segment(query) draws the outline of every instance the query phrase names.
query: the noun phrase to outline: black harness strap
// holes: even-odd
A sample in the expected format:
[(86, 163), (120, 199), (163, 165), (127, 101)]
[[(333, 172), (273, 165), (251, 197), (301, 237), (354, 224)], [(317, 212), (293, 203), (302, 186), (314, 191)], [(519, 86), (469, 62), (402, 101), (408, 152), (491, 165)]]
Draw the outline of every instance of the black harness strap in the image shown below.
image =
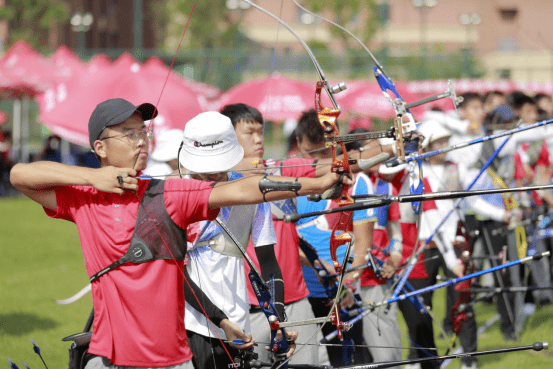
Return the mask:
[(164, 181), (160, 180), (152, 179), (149, 183), (144, 195), (141, 201), (133, 235), (127, 252), (119, 259), (90, 277), (90, 281), (92, 282), (107, 273), (125, 263), (132, 262), (136, 264), (162, 259), (171, 260), (184, 260), (186, 253), (186, 230), (176, 225), (167, 212), (164, 200)]

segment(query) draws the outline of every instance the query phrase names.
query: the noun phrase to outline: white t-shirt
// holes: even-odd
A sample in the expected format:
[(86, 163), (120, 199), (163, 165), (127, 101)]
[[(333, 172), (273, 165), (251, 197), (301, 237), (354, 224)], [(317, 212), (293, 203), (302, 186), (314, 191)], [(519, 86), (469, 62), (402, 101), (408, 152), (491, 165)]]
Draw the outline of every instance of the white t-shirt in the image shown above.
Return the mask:
[[(230, 321), (246, 332), (250, 332), (249, 313), (249, 304), (244, 267), (244, 261), (242, 255), (224, 231), (214, 222), (201, 221), (197, 225), (203, 235), (195, 245), (189, 245), (189, 258), (187, 266), (190, 276), (215, 305), (225, 313)], [(219, 216), (245, 250), (248, 245), (250, 236), (255, 247), (276, 244), (276, 238), (273, 226), (270, 205), (266, 203), (255, 205), (243, 205), (221, 209)], [(205, 336), (226, 338), (222, 330), (208, 322), (203, 312), (199, 312), (186, 303), (185, 324), (186, 329)], [(216, 250), (222, 250), (224, 254)]]
[(169, 175), (173, 172), (172, 168), (166, 163), (165, 162), (161, 162), (150, 159), (148, 162), (147, 167), (144, 169), (143, 174), (154, 177), (168, 176)]

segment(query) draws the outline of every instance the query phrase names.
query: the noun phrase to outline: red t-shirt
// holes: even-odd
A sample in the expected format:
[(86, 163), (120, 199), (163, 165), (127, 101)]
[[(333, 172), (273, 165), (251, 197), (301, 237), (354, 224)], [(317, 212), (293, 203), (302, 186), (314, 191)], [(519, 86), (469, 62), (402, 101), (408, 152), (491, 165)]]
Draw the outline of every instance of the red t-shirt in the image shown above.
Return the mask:
[[(301, 266), (299, 254), (299, 241), (295, 223), (286, 223), (282, 221), (274, 221), (274, 225), (277, 242), (275, 246), (275, 254), (283, 276), (285, 294), (284, 301), (286, 304), (298, 301), (308, 296), (309, 292), (305, 283)], [(303, 166), (305, 167), (281, 168), (282, 176), (299, 177), (308, 177), (315, 178), (316, 166)], [(282, 165), (284, 166), (313, 164), (314, 159), (288, 159), (280, 163), (276, 162), (275, 165)], [(247, 253), (250, 257), (257, 268), (260, 269), (253, 245), (250, 239), (250, 244), (247, 249)], [(252, 289), (251, 284), (247, 283), (249, 300), (251, 305), (260, 305)], [(249, 271), (249, 266), (245, 263), (245, 268), (246, 276)]]
[[(179, 364), (190, 360), (192, 356), (188, 345), (184, 324), (184, 287), (183, 261), (155, 260), (141, 264), (124, 264), (102, 276), (92, 283), (92, 293), (94, 308), (93, 334), (89, 352), (96, 355), (107, 357), (115, 366), (165, 367)], [(74, 222), (78, 229), (88, 275), (91, 276), (120, 258), (127, 252), (134, 229), (140, 203), (149, 181), (138, 180), (138, 193), (128, 192), (122, 195), (102, 192), (90, 186), (65, 186), (56, 188), (57, 212), (44, 209), (50, 217), (63, 219)], [(219, 209), (208, 210), (208, 201), (212, 188), (207, 182), (191, 180), (171, 179), (166, 181), (164, 199), (168, 213), (177, 225), (185, 229), (191, 223), (206, 219), (212, 220), (216, 218)]]

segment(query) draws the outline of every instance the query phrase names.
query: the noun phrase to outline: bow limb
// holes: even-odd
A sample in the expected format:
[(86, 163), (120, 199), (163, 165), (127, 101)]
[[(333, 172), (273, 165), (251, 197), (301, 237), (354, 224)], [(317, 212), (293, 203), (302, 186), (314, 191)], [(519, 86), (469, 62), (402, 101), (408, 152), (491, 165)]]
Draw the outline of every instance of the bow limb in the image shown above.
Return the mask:
[[(319, 76), (316, 89), (316, 108), (319, 115), (319, 119), (325, 130), (328, 128), (333, 130), (337, 128), (335, 122), (336, 118), (339, 114), (339, 107), (333, 93), (341, 91), (346, 88), (345, 84), (341, 84), (334, 87), (330, 87), (323, 71), (312, 51), (305, 42), (288, 24), (278, 17), (262, 7), (250, 0), (241, 0), (252, 6), (266, 14), (272, 18), (294, 35), (307, 52), (313, 63)], [(329, 320), (333, 322), (341, 331), (342, 327), (339, 315), (337, 299), (335, 299), (330, 313), (325, 322)], [(332, 102), (333, 109), (324, 108), (320, 102), (320, 95), (323, 88)], [(332, 238), (337, 238), (339, 241), (333, 246), (331, 245), (331, 249), (347, 242), (346, 236), (336, 236), (334, 231)], [(338, 285), (338, 294), (340, 294), (343, 287), (343, 280), (345, 269), (336, 261), (342, 273)], [(342, 166), (344, 172), (349, 171), (349, 164), (344, 150), (344, 162)], [(308, 341), (308, 343), (322, 330), (322, 325)], [(333, 153), (333, 165), (336, 163), (334, 154)], [(339, 222), (345, 224), (347, 219), (344, 218), (344, 222)], [(345, 190), (341, 190), (340, 193), (343, 194)], [(302, 346), (296, 353), (303, 349)], [(349, 253), (350, 247), (347, 248)], [(335, 165), (336, 169), (339, 166)]]
[[(308, 260), (312, 265), (319, 278), (320, 282), (324, 288), (328, 301), (340, 300), (343, 298), (338, 295), (338, 284), (336, 280), (337, 275), (329, 272), (319, 257), (317, 250), (300, 236), (300, 247)], [(343, 362), (347, 365), (352, 362), (352, 353), (353, 341), (351, 334), (347, 334), (347, 337), (338, 345), (342, 347)], [(350, 317), (347, 311), (341, 308), (338, 308), (340, 316), (343, 321), (348, 321)], [(346, 287), (347, 292), (349, 292), (357, 305), (361, 305), (361, 302), (356, 299), (354, 293)]]
[[(341, 322), (339, 305), (337, 300), (340, 296), (344, 283), (346, 269), (353, 242), (353, 238), (350, 232), (353, 212), (343, 212), (340, 216), (333, 228), (330, 238), (330, 253), (334, 268), (339, 275), (338, 284), (337, 295), (332, 308), (331, 314), (331, 322), (337, 326), (339, 340), (343, 339), (342, 329), (349, 329), (348, 325)], [(317, 116), (325, 135), (326, 139), (339, 135), (339, 132), (336, 119), (341, 112), (333, 99), (334, 108), (330, 108), (322, 106), (321, 96), (322, 88), (329, 85), (323, 80), (317, 82), (315, 96), (315, 100)], [(350, 175), (350, 170), (346, 147), (343, 142), (331, 142), (332, 154), (332, 160), (331, 171), (342, 175)], [(340, 207), (347, 206), (353, 204), (353, 200), (348, 193), (349, 186), (341, 184), (336, 186), (337, 192), (333, 197), (336, 204)], [(342, 264), (339, 263), (337, 256), (337, 249), (344, 244), (347, 244), (346, 254)], [(342, 159), (337, 159), (337, 147), (341, 148), (342, 152)], [(327, 90), (329, 97), (333, 95)]]
[[(385, 97), (391, 104), (398, 117), (395, 122), (394, 133), (396, 141), (395, 146), (398, 157), (405, 158), (404, 139), (404, 134), (407, 130), (412, 131), (416, 130), (416, 126), (413, 118), (406, 105), (405, 101), (402, 99), (390, 78), (387, 75), (382, 65), (366, 45), (356, 36), (344, 27), (333, 21), (311, 11), (299, 4), (297, 0), (293, 0), (294, 4), (304, 11), (318, 18), (331, 24), (340, 29), (356, 40), (356, 41), (369, 55), (374, 65), (374, 73)], [(406, 126), (400, 116), (406, 115), (409, 119), (409, 122)], [(397, 100), (393, 100), (387, 91), (393, 92)]]
[[(260, 273), (244, 248), (228, 228), (218, 217), (215, 221), (230, 238), (241, 253), (250, 267), (250, 271), (248, 276), (254, 292), (258, 300), (260, 308), (267, 318), (271, 329), (271, 336), (270, 349), (276, 356), (277, 361), (281, 367), (287, 368), (287, 362), (286, 355), (289, 350), (286, 331), (280, 324), (284, 317), (280, 317), (272, 297), (271, 293), (268, 288)], [(280, 330), (282, 337), (278, 339), (277, 334)]]
[(338, 109), (338, 105), (334, 97), (334, 92), (338, 92), (346, 88), (344, 84), (339, 85), (331, 88), (326, 79), (324, 72), (316, 58), (310, 48), (300, 36), (286, 23), (282, 19), (250, 0), (241, 0), (266, 14), (275, 20), (281, 25), (287, 29), (300, 43), (308, 54), (314, 65), (319, 76), (320, 81), (323, 81), (323, 86), (327, 93), (335, 109)]

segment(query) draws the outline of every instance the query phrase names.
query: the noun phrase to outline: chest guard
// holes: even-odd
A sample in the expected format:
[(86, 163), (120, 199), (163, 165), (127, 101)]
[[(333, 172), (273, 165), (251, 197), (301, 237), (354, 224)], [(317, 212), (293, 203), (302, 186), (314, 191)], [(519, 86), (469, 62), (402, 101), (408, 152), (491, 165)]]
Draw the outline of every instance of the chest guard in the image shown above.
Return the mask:
[(137, 264), (161, 259), (182, 261), (185, 257), (187, 247), (186, 238), (186, 230), (181, 228), (173, 222), (167, 211), (164, 200), (164, 181), (153, 179), (150, 181), (140, 204), (134, 232), (127, 252), (118, 260), (90, 277), (91, 282), (103, 275), (116, 268), (122, 264), (131, 262)]

